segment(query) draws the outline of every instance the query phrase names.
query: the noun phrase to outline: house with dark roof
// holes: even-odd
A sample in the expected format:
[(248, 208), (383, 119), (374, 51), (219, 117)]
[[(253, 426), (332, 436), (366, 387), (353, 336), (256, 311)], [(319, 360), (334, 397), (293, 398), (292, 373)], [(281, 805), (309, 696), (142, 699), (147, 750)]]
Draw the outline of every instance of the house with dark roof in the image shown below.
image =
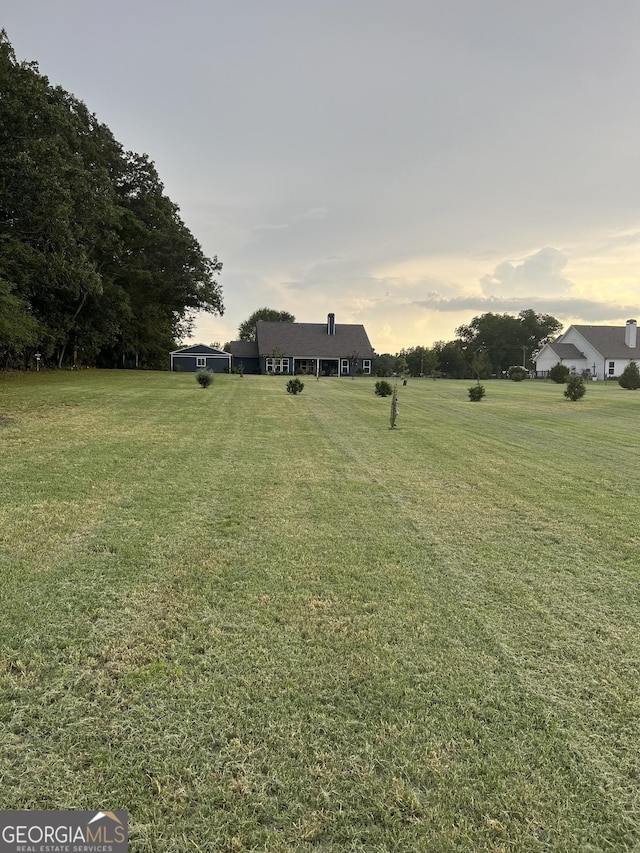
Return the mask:
[(231, 364), (231, 354), (203, 344), (196, 344), (174, 351), (170, 353), (170, 371), (195, 372), (200, 369), (207, 369), (215, 373), (230, 372)]
[(640, 363), (640, 352), (636, 320), (628, 320), (624, 326), (573, 325), (564, 333), (554, 341), (544, 345), (533, 359), (536, 366), (536, 376), (544, 377), (552, 367), (559, 363), (567, 365), (572, 372), (596, 379), (605, 379), (620, 376), (631, 360)]
[(334, 314), (329, 314), (326, 323), (289, 323), (258, 321), (256, 325), (256, 340), (252, 342), (236, 341), (230, 344), (233, 367), (243, 366), (244, 372), (277, 373), (329, 376), (352, 376), (359, 372), (371, 376), (374, 353), (364, 326), (359, 324), (336, 324)]

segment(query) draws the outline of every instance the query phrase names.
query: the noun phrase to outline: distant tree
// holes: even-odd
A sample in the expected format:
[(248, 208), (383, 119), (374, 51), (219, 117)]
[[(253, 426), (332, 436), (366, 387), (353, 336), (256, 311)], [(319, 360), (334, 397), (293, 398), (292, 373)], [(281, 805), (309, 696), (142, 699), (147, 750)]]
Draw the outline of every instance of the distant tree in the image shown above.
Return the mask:
[(493, 367), (493, 372), (505, 371), (518, 360), (516, 356), (521, 353), (524, 367), (527, 356), (549, 340), (562, 328), (562, 324), (550, 315), (537, 313), (531, 309), (520, 311), (517, 317), (506, 313), (498, 314), (490, 312), (473, 318), (470, 323), (459, 327), (456, 332), (465, 347), (475, 350), (480, 347), (487, 351)]
[(382, 354), (376, 354), (375, 358), (374, 375), (380, 377), (389, 377), (394, 371), (396, 356), (389, 353), (384, 353)]
[(399, 376), (404, 376), (409, 373), (408, 364), (405, 356), (399, 353), (396, 357), (395, 362), (394, 369), (393, 373)]
[(471, 367), (473, 376), (477, 379), (478, 384), (480, 383), (480, 379), (487, 379), (491, 377), (492, 371), (492, 364), (487, 351), (483, 349), (478, 349), (473, 355), (471, 359)]
[(287, 311), (280, 311), (265, 307), (257, 310), (246, 320), (239, 325), (238, 332), (239, 340), (252, 341), (256, 341), (256, 325), (257, 321), (295, 323), (295, 317)]
[(618, 383), (622, 388), (630, 390), (636, 390), (640, 388), (640, 371), (635, 361), (631, 361), (629, 365), (624, 370), (618, 379)]
[(410, 348), (401, 350), (399, 356), (404, 357), (410, 375), (416, 377), (424, 375), (430, 376), (438, 371), (438, 358), (437, 354), (434, 350), (421, 346), (417, 346)]
[(433, 349), (437, 354), (441, 372), (446, 376), (450, 378), (461, 379), (471, 375), (471, 369), (467, 361), (467, 354), (465, 350), (463, 341), (459, 339), (447, 343), (440, 341), (434, 344)]

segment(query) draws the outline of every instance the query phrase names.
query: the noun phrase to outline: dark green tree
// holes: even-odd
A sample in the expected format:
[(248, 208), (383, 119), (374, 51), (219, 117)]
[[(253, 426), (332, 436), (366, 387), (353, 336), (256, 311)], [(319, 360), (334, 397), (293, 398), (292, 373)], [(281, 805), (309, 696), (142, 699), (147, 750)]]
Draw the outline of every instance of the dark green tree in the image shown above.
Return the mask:
[(437, 353), (440, 372), (449, 378), (461, 379), (471, 375), (471, 368), (468, 362), (467, 355), (467, 351), (462, 340), (458, 339), (446, 343), (441, 341), (437, 342), (433, 345), (433, 350)]
[(582, 377), (577, 375), (571, 375), (567, 382), (567, 386), (564, 392), (564, 396), (571, 401), (577, 401), (584, 397), (586, 390)]
[(528, 359), (532, 353), (556, 334), (562, 328), (562, 324), (550, 315), (537, 313), (531, 309), (520, 311), (517, 317), (506, 313), (498, 314), (490, 312), (473, 318), (469, 324), (459, 327), (456, 332), (466, 348), (475, 350), (480, 347), (488, 353), (494, 372), (501, 372), (516, 364), (528, 365)]
[(399, 355), (404, 357), (407, 365), (407, 368), (411, 376), (418, 377), (423, 375), (428, 376), (435, 374), (438, 370), (438, 356), (433, 350), (423, 346), (411, 347), (400, 351)]
[(216, 258), (208, 259), (180, 218), (178, 208), (165, 196), (154, 165), (147, 157), (125, 152), (106, 126), (98, 122), (83, 103), (59, 87), (52, 87), (34, 63), (18, 63), (4, 30), (0, 34), (0, 279), (7, 282), (30, 328), (37, 324), (37, 343), (31, 334), (11, 339), (13, 357), (34, 345), (59, 364), (74, 360), (78, 352), (91, 361), (112, 366), (128, 353), (135, 353), (136, 364), (163, 362), (175, 340), (189, 332), (196, 311), (223, 312), (222, 295), (215, 277), (221, 267)]
[(34, 345), (38, 337), (38, 324), (29, 313), (23, 299), (17, 297), (8, 283), (0, 280), (0, 357), (5, 368), (19, 359), (25, 348)]
[(570, 374), (570, 370), (568, 366), (559, 362), (549, 370), (548, 376), (554, 382), (558, 384), (563, 384), (567, 382)]
[(291, 323), (295, 322), (295, 317), (287, 311), (280, 311), (264, 307), (253, 312), (253, 314), (239, 326), (238, 331), (239, 340), (250, 341), (255, 341), (256, 337), (256, 323), (259, 321), (272, 322), (282, 322)]
[(385, 353), (381, 354), (375, 354), (374, 371), (375, 376), (382, 377), (391, 376), (394, 371), (396, 356), (389, 353)]
[(621, 387), (628, 390), (636, 390), (640, 388), (640, 369), (635, 361), (631, 361), (624, 370), (618, 379), (618, 382)]

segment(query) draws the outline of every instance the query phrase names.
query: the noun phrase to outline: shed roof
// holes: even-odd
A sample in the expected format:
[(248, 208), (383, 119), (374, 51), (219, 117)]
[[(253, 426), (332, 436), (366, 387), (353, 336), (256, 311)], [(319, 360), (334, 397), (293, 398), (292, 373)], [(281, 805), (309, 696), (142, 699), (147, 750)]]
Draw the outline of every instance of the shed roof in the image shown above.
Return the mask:
[(194, 344), (196, 345), (187, 346), (172, 352), (171, 355), (207, 355), (214, 356), (219, 355), (229, 357), (230, 354), (221, 350), (202, 344)]

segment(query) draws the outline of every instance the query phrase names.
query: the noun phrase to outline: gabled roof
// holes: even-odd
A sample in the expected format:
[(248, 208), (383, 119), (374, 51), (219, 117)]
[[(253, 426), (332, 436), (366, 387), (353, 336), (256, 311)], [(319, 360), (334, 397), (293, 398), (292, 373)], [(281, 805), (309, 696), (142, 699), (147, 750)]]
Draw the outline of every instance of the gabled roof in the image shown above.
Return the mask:
[[(605, 358), (619, 358), (640, 360), (640, 346), (628, 347), (625, 343), (625, 326), (619, 326), (575, 325), (570, 328), (574, 329)], [(636, 342), (640, 344), (640, 334)], [(567, 332), (562, 338), (566, 337)]]
[(554, 341), (547, 344), (556, 354), (561, 359), (586, 359), (586, 357), (574, 344), (568, 343), (559, 343)]
[(329, 336), (326, 323), (286, 323), (259, 321), (256, 325), (256, 337), (260, 356), (270, 356), (275, 349), (281, 350), (286, 357), (311, 358), (346, 358), (355, 352), (359, 358), (373, 359), (374, 353), (364, 326), (360, 324), (335, 324), (335, 334)]
[(203, 344), (195, 344), (172, 352), (171, 355), (208, 355), (212, 356), (219, 355), (223, 355), (229, 358), (229, 353), (223, 351)]
[(230, 342), (230, 349), (231, 355), (235, 358), (258, 358), (259, 355), (258, 350), (258, 346), (256, 341), (248, 341), (240, 340)]

